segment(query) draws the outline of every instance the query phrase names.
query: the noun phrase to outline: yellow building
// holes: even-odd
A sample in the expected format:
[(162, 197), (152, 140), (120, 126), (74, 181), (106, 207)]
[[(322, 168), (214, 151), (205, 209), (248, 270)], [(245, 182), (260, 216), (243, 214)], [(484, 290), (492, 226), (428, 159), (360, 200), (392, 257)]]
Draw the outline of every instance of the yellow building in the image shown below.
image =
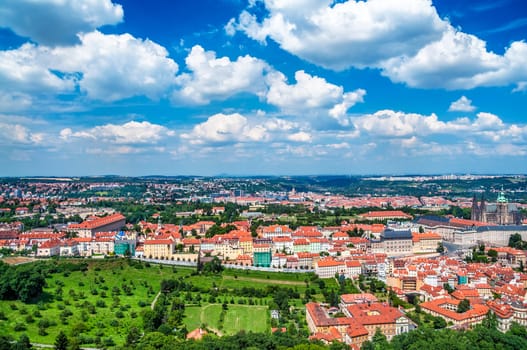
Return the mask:
[(167, 259), (165, 260), (171, 259), (174, 252), (175, 244), (173, 238), (161, 239), (157, 239), (149, 239), (145, 240), (144, 245), (144, 258), (162, 259)]

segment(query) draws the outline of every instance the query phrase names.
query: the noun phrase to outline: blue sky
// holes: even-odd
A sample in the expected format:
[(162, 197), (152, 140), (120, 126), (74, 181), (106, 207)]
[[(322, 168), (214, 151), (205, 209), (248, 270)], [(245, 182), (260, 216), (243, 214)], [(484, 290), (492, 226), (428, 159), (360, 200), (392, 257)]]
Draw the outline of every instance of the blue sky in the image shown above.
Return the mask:
[(527, 7), (522, 0), (461, 1), (401, 0), (336, 1), (326, 0), (252, 0), (138, 1), (126, 0), (58, 1), (5, 0), (0, 3), (0, 176), (66, 175), (216, 175), (472, 173), (527, 173), (527, 34)]

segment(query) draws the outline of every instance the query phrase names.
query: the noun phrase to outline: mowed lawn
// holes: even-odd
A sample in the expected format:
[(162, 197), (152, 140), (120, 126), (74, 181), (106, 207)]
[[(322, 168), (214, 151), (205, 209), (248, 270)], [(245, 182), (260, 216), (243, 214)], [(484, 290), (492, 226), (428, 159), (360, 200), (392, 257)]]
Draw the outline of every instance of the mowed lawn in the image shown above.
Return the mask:
[(257, 332), (267, 332), (269, 329), (268, 318), (269, 320), (269, 312), (266, 306), (231, 305), (229, 304), (229, 309), (226, 311), (224, 323), (224, 332), (227, 334), (234, 334), (241, 330)]
[(222, 311), (222, 304), (208, 304), (201, 306), (190, 306), (185, 309), (185, 318), (184, 323), (189, 331), (193, 330), (204, 324), (209, 328), (215, 331), (219, 331), (224, 335), (230, 335), (235, 334), (241, 330), (257, 332), (266, 332), (270, 330), (269, 325), (269, 314), (267, 306), (239, 305), (235, 305), (229, 304), (224, 316), (223, 327), (220, 327), (220, 315)]

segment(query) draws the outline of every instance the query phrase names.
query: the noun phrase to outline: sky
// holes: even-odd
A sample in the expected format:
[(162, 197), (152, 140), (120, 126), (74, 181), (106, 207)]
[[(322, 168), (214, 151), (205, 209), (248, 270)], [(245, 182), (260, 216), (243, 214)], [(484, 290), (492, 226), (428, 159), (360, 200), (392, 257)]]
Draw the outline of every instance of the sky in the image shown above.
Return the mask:
[(186, 1), (156, 0), (4, 0), (0, 2), (0, 176), (163, 175), (295, 175), (448, 174), (452, 173), (507, 174), (527, 173), (527, 6), (523, 0), (366, 0), (198, 0)]

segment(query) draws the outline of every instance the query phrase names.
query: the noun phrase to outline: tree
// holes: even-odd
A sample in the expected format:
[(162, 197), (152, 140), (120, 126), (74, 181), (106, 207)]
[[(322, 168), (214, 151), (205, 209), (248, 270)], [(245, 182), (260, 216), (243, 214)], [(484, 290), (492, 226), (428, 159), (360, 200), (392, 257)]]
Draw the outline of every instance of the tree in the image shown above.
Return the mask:
[(522, 247), (522, 236), (518, 233), (514, 233), (516, 234), (512, 234), (509, 238), (509, 242), (508, 246), (513, 248), (517, 248), (521, 249)]
[(487, 253), (488, 256), (491, 257), (492, 262), (496, 262), (497, 261), (498, 253), (497, 251), (493, 249), (489, 249)]
[(32, 345), (31, 345), (29, 337), (25, 334), (22, 334), (16, 343), (12, 348), (14, 350), (25, 350), (32, 349)]
[(437, 248), (436, 247), (436, 252), (440, 253), (440, 254), (444, 253), (445, 250), (442, 242), (439, 242)]
[(373, 346), (373, 349), (378, 350), (383, 350), (391, 348), (389, 343), (388, 342), (386, 337), (382, 332), (380, 328), (377, 328), (373, 337), (372, 338), (371, 342)]
[(450, 295), (453, 291), (454, 293), (454, 290), (450, 285), (449, 283), (445, 283), (444, 282), (443, 287)]
[(75, 336), (73, 336), (69, 341), (68, 350), (79, 350), (81, 349), (80, 342), (79, 338)]
[(55, 340), (55, 344), (54, 342), (55, 348), (57, 350), (68, 350), (68, 339), (64, 331), (60, 331)]
[(484, 328), (496, 330), (498, 325), (497, 317), (496, 316), (493, 312), (489, 310), (487, 313), (486, 317), (483, 320), (481, 324)]
[(207, 273), (218, 274), (222, 272), (224, 268), (220, 260), (216, 255), (211, 261), (204, 264), (201, 270), (202, 272)]
[(463, 313), (469, 310), (470, 310), (470, 301), (467, 299), (463, 299), (458, 305), (456, 312), (459, 313)]
[(446, 321), (441, 317), (436, 316), (435, 318), (434, 316), (433, 325), (434, 329), (441, 329), (446, 327), (447, 325)]

